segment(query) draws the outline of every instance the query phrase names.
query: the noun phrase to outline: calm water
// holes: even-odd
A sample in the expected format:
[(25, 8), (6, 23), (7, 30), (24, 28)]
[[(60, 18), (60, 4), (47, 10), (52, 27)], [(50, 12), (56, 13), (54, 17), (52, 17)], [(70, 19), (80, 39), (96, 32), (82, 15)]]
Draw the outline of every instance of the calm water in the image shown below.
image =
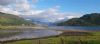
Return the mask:
[[(1, 37), (0, 40), (1, 41), (14, 40), (25, 39), (38, 38), (42, 37), (53, 36), (58, 35), (62, 32), (53, 30), (41, 29), (29, 29), (25, 30), (0, 30), (0, 33), (4, 32), (2, 33), (6, 32), (4, 33), (8, 33), (11, 32), (9, 33), (13, 32), (11, 33), (18, 32), (18, 34), (14, 34), (14, 35), (9, 34), (9, 36), (4, 35), (6, 36), (5, 37)], [(22, 33), (19, 33), (20, 32)], [(10, 37), (10, 35), (11, 35), (11, 36)]]
[(89, 30), (96, 31), (100, 31), (100, 26), (53, 26), (49, 27), (49, 28), (57, 30)]
[[(7, 33), (11, 32), (10, 33), (18, 32), (18, 34), (15, 34), (10, 36), (6, 36), (2, 38), (0, 38), (0, 41), (15, 40), (18, 39), (25, 39), (38, 38), (42, 37), (51, 36), (58, 35), (62, 33), (61, 31), (55, 31), (58, 30), (96, 30), (100, 31), (100, 27), (87, 27), (75, 26), (71, 27), (73, 26), (53, 26), (49, 27), (45, 29), (25, 29), (19, 30), (21, 29), (11, 30), (0, 30), (0, 33), (5, 32), (9, 32)], [(20, 32), (22, 33), (19, 33)], [(10, 34), (9, 33), (9, 35), (10, 35)]]

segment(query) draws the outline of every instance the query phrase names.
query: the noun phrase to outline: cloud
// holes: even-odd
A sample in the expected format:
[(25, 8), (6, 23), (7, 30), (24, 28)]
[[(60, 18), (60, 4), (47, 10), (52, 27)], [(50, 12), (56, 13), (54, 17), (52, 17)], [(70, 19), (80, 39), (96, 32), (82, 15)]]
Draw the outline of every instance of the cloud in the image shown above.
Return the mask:
[[(6, 5), (14, 3), (19, 3), (20, 2), (21, 3), (29, 1), (30, 0), (0, 0), (0, 5)], [(37, 2), (39, 0), (32, 0), (33, 3)]]
[(0, 6), (0, 12), (12, 14), (17, 15), (21, 14), (17, 11), (15, 11), (11, 9), (6, 7)]
[[(26, 19), (29, 15), (30, 16), (35, 20), (39, 19), (37, 20), (41, 21), (46, 22), (55, 22), (59, 20), (68, 19), (76, 17), (78, 16), (75, 16), (79, 14), (68, 12), (60, 12), (59, 8), (62, 6), (57, 5), (53, 7), (51, 7), (47, 9), (40, 10), (37, 8), (38, 9), (33, 9), (31, 4), (30, 4), (29, 0), (0, 0), (0, 12), (2, 12), (12, 14), (19, 15), (23, 15), (27, 16)], [(32, 0), (33, 4), (35, 7), (34, 3), (38, 2), (40, 0)]]
[(16, 3), (15, 2), (14, 8), (15, 10), (20, 11), (26, 11), (30, 10), (31, 7), (28, 1), (29, 0), (22, 0), (20, 1)]
[[(20, 12), (21, 13), (20, 11), (29, 11), (31, 7), (29, 3), (28, 4), (28, 0), (0, 0), (0, 11), (6, 13), (14, 14), (18, 14), (18, 16)], [(34, 1), (36, 0), (32, 0)], [(9, 8), (9, 6), (10, 6), (10, 7)], [(1, 10), (1, 8), (2, 8), (2, 9)]]
[(16, 3), (16, 0), (0, 0), (0, 5), (7, 5), (12, 3)]
[[(31, 6), (29, 2), (29, 0), (0, 0), (0, 5), (3, 6), (13, 5), (13, 8), (18, 11), (25, 11), (30, 10)], [(38, 1), (36, 0), (32, 0), (32, 3), (36, 3)]]
[[(31, 16), (34, 19), (38, 21), (40, 20), (41, 22), (55, 22), (60, 20), (64, 20), (64, 19), (71, 19), (71, 18), (74, 18), (79, 16), (75, 16), (78, 15), (78, 14), (75, 13), (66, 13), (66, 12), (60, 12), (59, 8), (56, 6), (48, 9), (45, 9), (45, 10), (38, 10), (36, 12), (33, 12), (34, 14), (31, 14)], [(37, 20), (38, 18), (39, 20)], [(76, 15), (75, 15), (76, 14)]]

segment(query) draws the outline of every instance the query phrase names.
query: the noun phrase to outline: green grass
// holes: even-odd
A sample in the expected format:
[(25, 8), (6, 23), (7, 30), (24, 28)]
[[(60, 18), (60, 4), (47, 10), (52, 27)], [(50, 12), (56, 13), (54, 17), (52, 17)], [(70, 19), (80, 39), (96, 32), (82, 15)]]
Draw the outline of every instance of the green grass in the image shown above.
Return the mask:
[(0, 29), (4, 29), (2, 30), (7, 29), (16, 29), (16, 26), (0, 26)]
[(94, 33), (91, 33), (95, 35), (82, 36), (62, 36), (64, 35), (54, 37), (44, 38), (39, 39), (27, 40), (21, 40), (13, 42), (5, 43), (6, 44), (100, 44), (100, 32), (92, 32)]
[[(23, 40), (23, 41), (16, 41), (16, 42), (7, 43), (7, 44), (39, 44), (40, 43), (40, 44), (100, 44), (99, 40), (100, 41), (99, 37), (93, 36), (92, 37), (91, 36), (87, 36), (87, 37), (81, 37), (81, 36), (68, 36), (67, 38), (65, 35), (64, 37), (53, 37), (53, 38), (46, 38), (46, 39), (37, 39), (37, 40)], [(79, 39), (81, 39), (79, 40)], [(82, 40), (80, 41), (80, 40)], [(80, 37), (80, 38), (79, 38)]]
[(22, 41), (18, 41), (10, 43), (6, 43), (9, 44), (32, 44), (34, 42), (31, 40), (26, 40)]
[(99, 36), (100, 36), (100, 32), (92, 32), (92, 34), (96, 36), (96, 35)]
[[(15, 25), (15, 26), (2, 26), (0, 25), (0, 30), (12, 30), (13, 28), (15, 31), (16, 29), (22, 29), (26, 27), (36, 27), (35, 25), (34, 26), (32, 25), (32, 26), (29, 26), (29, 25), (24, 25), (23, 27), (22, 25)], [(39, 27), (37, 26), (37, 27)]]

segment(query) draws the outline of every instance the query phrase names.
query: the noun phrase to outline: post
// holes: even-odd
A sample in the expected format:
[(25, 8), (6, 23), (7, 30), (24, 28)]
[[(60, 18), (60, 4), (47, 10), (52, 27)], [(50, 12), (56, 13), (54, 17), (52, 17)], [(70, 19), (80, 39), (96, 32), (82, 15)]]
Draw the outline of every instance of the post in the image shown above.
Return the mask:
[(64, 41), (62, 37), (60, 38), (61, 44), (64, 44)]
[(38, 40), (38, 43), (41, 44), (40, 40)]

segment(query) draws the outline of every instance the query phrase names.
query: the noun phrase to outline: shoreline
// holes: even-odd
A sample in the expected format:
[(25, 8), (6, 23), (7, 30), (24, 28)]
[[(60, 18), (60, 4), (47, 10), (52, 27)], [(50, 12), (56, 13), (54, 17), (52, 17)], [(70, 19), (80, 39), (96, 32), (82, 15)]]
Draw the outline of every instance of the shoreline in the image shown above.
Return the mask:
[(61, 35), (56, 35), (52, 36), (49, 36), (37, 38), (30, 38), (18, 39), (13, 40), (15, 39), (11, 40), (3, 41), (0, 41), (0, 43), (7, 43), (19, 41), (28, 40), (32, 40), (43, 39), (54, 37), (59, 37)]
[[(36, 40), (36, 39), (52, 38), (52, 37), (59, 37), (59, 36), (93, 36), (93, 35), (88, 35), (89, 33), (93, 33), (93, 32), (100, 32), (100, 31), (90, 31), (88, 30), (88, 31), (87, 30), (55, 30), (55, 29), (51, 29), (51, 30), (60, 31), (64, 33), (62, 33), (58, 35), (54, 35), (54, 36), (46, 36), (46, 37), (40, 37), (40, 38), (25, 38), (25, 39), (18, 39), (17, 38), (14, 40), (13, 38), (12, 40), (8, 40), (8, 41), (0, 41), (0, 43), (9, 43), (10, 42), (22, 41), (22, 40)], [(33, 30), (36, 29), (36, 30), (40, 30), (40, 29), (49, 30), (48, 28), (44, 28), (44, 27), (38, 28), (38, 27), (32, 27), (30, 28), (30, 27), (25, 27), (24, 29), (23, 27), (17, 27), (15, 28), (15, 26), (12, 28), (12, 26), (10, 27), (10, 29), (5, 29), (5, 30), (12, 30), (12, 29), (16, 29), (17, 30), (17, 29), (20, 30), (20, 29), (25, 30), (26, 29), (27, 30), (27, 29), (31, 29)], [(79, 33), (81, 33), (80, 35)], [(79, 35), (77, 35), (78, 33)], [(3, 29), (0, 29), (3, 30)], [(82, 34), (84, 34), (82, 35)], [(12, 29), (11, 28), (12, 28)], [(37, 28), (38, 28), (38, 29)]]
[[(58, 35), (46, 36), (45, 37), (39, 37), (39, 38), (22, 38), (22, 39), (17, 39), (17, 38), (11, 40), (0, 41), (0, 43), (8, 43), (8, 42), (22, 41), (22, 40), (35, 40), (35, 39), (51, 38), (51, 37), (59, 37), (59, 36), (93, 36), (93, 35), (89, 35), (90, 33), (93, 33), (93, 32), (84, 32), (84, 31), (83, 32), (82, 31), (80, 32), (80, 31), (68, 31), (66, 32), (66, 31), (61, 33), (61, 34)], [(79, 33), (81, 33), (80, 35)], [(79, 35), (78, 34), (79, 34)]]

